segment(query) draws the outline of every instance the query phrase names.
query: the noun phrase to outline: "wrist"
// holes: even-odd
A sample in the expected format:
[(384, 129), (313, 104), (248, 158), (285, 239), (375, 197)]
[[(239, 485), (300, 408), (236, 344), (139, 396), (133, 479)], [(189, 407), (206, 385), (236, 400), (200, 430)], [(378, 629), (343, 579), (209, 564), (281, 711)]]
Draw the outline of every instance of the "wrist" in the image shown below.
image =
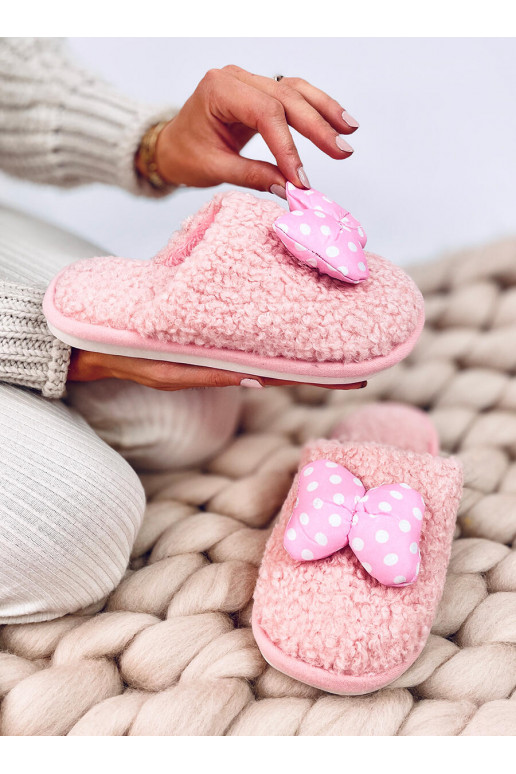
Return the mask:
[(84, 382), (98, 380), (107, 376), (102, 365), (102, 355), (98, 353), (74, 348), (71, 348), (70, 360), (67, 377), (67, 381), (72, 382)]
[(142, 137), (137, 151), (135, 155), (134, 163), (139, 177), (146, 181), (155, 189), (159, 191), (163, 191), (175, 184), (164, 175), (159, 162), (162, 155), (160, 151), (162, 146), (160, 142), (163, 132), (174, 119), (173, 118), (167, 121), (162, 121), (149, 127)]

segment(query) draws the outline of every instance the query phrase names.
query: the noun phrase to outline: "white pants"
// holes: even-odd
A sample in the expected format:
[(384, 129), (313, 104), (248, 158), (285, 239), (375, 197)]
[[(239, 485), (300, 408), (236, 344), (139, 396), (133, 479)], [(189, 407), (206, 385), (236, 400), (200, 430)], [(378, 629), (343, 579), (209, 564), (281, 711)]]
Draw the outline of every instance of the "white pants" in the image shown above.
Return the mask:
[[(105, 380), (97, 382), (70, 385), (66, 401), (51, 401), (25, 389), (0, 383), (0, 624), (46, 620), (70, 613), (101, 600), (118, 584), (128, 564), (131, 548), (143, 517), (145, 502), (142, 486), (135, 471), (171, 469), (199, 464), (223, 446), (234, 432), (238, 420), (240, 387), (162, 392), (130, 382)], [(25, 243), (0, 252), (0, 272), (5, 279), (29, 282), (27, 262), (23, 262), (23, 279), (11, 256), (21, 249), (34, 256), (34, 282), (50, 278), (63, 264), (80, 256), (103, 254), (95, 247), (47, 226), (36, 228), (29, 219)], [(55, 247), (66, 243), (64, 254)], [(31, 242), (37, 243), (37, 250), (31, 251)]]

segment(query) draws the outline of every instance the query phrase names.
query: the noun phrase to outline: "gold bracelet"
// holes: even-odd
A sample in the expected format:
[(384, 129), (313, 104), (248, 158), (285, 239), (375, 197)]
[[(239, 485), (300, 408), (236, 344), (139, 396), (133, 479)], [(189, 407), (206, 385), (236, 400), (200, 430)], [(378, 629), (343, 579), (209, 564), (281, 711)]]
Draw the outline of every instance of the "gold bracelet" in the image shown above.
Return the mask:
[(155, 157), (157, 141), (160, 133), (165, 126), (169, 123), (169, 119), (158, 123), (150, 127), (144, 134), (135, 157), (138, 161), (137, 170), (140, 175), (152, 185), (156, 190), (163, 190), (171, 186), (159, 173)]

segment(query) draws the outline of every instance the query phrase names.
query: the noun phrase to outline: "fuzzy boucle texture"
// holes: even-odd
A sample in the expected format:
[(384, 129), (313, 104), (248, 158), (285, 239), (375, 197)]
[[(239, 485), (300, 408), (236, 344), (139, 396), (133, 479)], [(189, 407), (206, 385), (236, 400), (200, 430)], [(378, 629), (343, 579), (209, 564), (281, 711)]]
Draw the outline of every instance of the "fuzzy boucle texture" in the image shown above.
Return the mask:
[(360, 411), (354, 412), (352, 416), (344, 419), (333, 431), (332, 438), (343, 441), (373, 441), (377, 443), (392, 445), (399, 449), (403, 449), (422, 454), (427, 452), (436, 455), (439, 449), (439, 440), (437, 431), (433, 424), (423, 412), (408, 405), (390, 402), (388, 412), (382, 403), (372, 404)]
[(462, 483), (461, 467), (457, 460), (416, 454), (385, 445), (318, 441), (307, 446), (301, 458), (300, 468), (315, 459), (328, 459), (343, 465), (362, 480), (367, 489), (386, 483), (405, 482), (421, 493), (426, 505), (421, 536), (421, 571), (416, 583), (400, 588), (383, 586), (365, 571), (352, 551), (345, 549), (319, 562), (297, 562), (287, 555), (283, 546), (285, 526), (291, 514), (298, 487), (296, 477), (266, 549), (255, 593), (255, 618), (271, 641), (285, 653), (310, 665), (344, 676), (378, 675), (413, 660), (426, 641), (443, 588)]
[(387, 354), (410, 337), (420, 323), (424, 304), (419, 290), (404, 271), (381, 257), (368, 255), (371, 278), (359, 286), (350, 286), (300, 265), (284, 247), (272, 228), (273, 221), (284, 211), (277, 203), (237, 191), (231, 191), (217, 196), (184, 224), (183, 231), (176, 234), (152, 262), (112, 258), (88, 259), (71, 266), (58, 277), (53, 302), (60, 313), (77, 321), (120, 330), (127, 330), (168, 342), (243, 351), (266, 357), (281, 357), (312, 362), (358, 363)]

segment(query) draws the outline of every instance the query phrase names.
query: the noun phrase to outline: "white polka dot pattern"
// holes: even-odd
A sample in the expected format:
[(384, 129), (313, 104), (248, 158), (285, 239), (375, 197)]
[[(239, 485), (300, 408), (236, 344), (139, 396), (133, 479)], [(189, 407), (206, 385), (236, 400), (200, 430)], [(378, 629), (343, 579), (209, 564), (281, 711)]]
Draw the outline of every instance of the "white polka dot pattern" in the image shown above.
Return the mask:
[(290, 212), (282, 215), (274, 221), (273, 227), (275, 232), (289, 252), (304, 264), (341, 281), (356, 284), (367, 279), (369, 275), (366, 256), (363, 249), (366, 243), (366, 236), (358, 221), (338, 204), (314, 189), (299, 189), (287, 182), (286, 189)]
[(407, 484), (386, 484), (366, 491), (359, 477), (353, 472), (330, 460), (318, 459), (304, 466), (299, 474), (297, 498), (285, 532), (284, 547), (294, 560), (301, 561), (321, 560), (347, 547), (354, 552), (361, 565), (371, 576), (384, 585), (403, 586), (415, 582), (418, 576), (420, 559), (419, 543), (425, 506), (422, 496)]

